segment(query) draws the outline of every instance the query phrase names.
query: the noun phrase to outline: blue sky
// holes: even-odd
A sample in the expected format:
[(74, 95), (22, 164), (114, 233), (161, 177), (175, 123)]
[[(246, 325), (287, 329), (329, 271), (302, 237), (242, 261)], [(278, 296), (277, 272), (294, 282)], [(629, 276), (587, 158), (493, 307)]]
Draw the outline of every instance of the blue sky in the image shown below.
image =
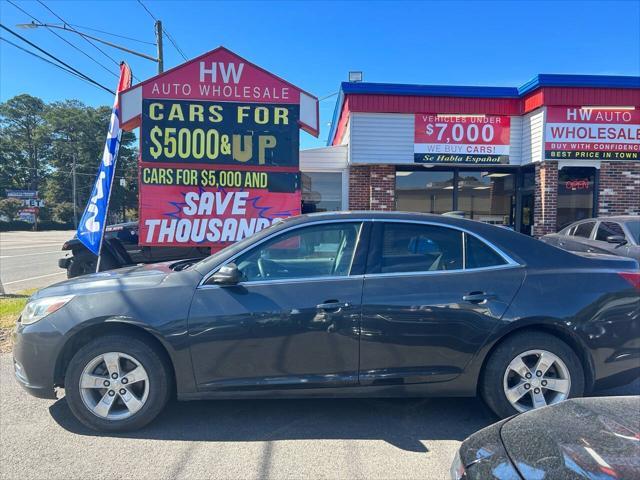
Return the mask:
[[(336, 92), (350, 70), (362, 70), (366, 81), (429, 84), (519, 86), (538, 73), (562, 73), (640, 75), (640, 1), (631, 1), (467, 2), (337, 2), (268, 2), (144, 1), (145, 5), (158, 17), (189, 58), (222, 45), (321, 98)], [(24, 91), (48, 101), (76, 98), (90, 105), (111, 104), (111, 96), (44, 63), (1, 41), (0, 46), (0, 99), (4, 100)], [(42, 1), (68, 23), (107, 31), (150, 42), (154, 41), (153, 20), (136, 1)], [(116, 78), (44, 29), (16, 31), (110, 88), (115, 88)], [(325, 145), (336, 96), (321, 102), (321, 134), (319, 139), (301, 133), (301, 148)], [(156, 65), (151, 62), (104, 47), (113, 58), (127, 60), (141, 81), (155, 74)], [(27, 22), (31, 19), (4, 0), (0, 0), (0, 15), (3, 24), (13, 29), (15, 24)], [(42, 22), (61, 23), (53, 14), (36, 1), (13, 1)], [(71, 34), (60, 34), (115, 72), (117, 67), (89, 44)], [(155, 54), (154, 46), (86, 31), (150, 54)], [(171, 68), (183, 60), (165, 37), (165, 68)], [(0, 36), (17, 41), (3, 30)]]

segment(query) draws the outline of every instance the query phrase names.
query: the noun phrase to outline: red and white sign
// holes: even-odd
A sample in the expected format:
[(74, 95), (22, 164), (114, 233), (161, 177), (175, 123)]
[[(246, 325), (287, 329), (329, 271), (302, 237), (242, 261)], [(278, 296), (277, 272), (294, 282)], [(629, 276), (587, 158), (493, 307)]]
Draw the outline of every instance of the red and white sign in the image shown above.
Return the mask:
[(614, 108), (608, 109), (569, 107), (548, 107), (546, 114), (545, 137), (545, 155), (547, 159), (636, 160), (640, 159), (640, 111), (631, 109)]
[(317, 99), (300, 89), (224, 48), (220, 47), (133, 87), (121, 95), (123, 124), (126, 130), (140, 126), (139, 188), (140, 244), (160, 246), (209, 246), (213, 252), (263, 229), (283, 218), (299, 214), (301, 209), (299, 158), (299, 127), (318, 135)]
[(150, 245), (200, 246), (211, 245), (214, 251), (255, 233), (286, 217), (300, 213), (301, 198), (299, 191), (288, 194), (270, 192), (262, 189), (233, 189), (211, 188), (187, 189), (177, 186), (159, 188), (147, 187), (145, 194), (141, 199), (140, 208), (144, 213), (145, 221), (140, 224), (140, 243)]
[(140, 126), (142, 118), (142, 99), (161, 99), (219, 101), (246, 103), (265, 103), (298, 105), (300, 114), (299, 121), (300, 128), (317, 137), (319, 133), (319, 105), (316, 97), (232, 52), (224, 47), (220, 47), (132, 87), (120, 95), (121, 103), (122, 129), (131, 130)]
[(487, 164), (508, 163), (510, 144), (510, 116), (476, 115), (455, 115), (415, 114), (414, 161), (418, 163), (462, 163)]

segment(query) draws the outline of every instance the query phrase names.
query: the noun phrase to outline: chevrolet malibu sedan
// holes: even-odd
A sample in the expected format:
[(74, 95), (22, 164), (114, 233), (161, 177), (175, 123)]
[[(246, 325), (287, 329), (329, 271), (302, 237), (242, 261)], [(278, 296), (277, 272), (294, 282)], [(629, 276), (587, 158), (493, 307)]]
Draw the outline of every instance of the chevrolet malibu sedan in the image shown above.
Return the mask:
[(80, 277), (41, 290), (30, 299), (15, 330), (14, 365), (16, 378), (28, 392), (40, 397), (56, 398), (56, 387), (64, 387), (67, 403), (80, 422), (96, 429), (114, 431), (139, 428), (155, 418), (173, 393), (181, 400), (228, 398), (287, 397), (480, 396), (500, 418), (580, 396), (595, 388), (626, 383), (637, 377), (640, 363), (640, 274), (636, 260), (619, 257), (584, 258), (509, 230), (460, 218), (401, 213), (351, 212), (300, 216), (282, 221), (201, 261), (138, 266)]

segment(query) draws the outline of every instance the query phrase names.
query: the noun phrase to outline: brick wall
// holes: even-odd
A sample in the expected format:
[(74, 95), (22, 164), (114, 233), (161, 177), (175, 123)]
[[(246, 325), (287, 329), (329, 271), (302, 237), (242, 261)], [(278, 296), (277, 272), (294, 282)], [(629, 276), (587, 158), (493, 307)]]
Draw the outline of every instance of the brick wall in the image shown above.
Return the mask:
[(598, 200), (598, 216), (627, 215), (640, 215), (640, 162), (602, 162), (600, 168)]
[(368, 165), (362, 166), (358, 165), (349, 167), (349, 210), (370, 210), (370, 178), (369, 167)]
[(557, 195), (558, 173), (558, 165), (557, 161), (544, 161), (536, 164), (535, 171), (535, 189), (534, 222), (532, 233), (534, 237), (538, 237), (556, 231), (557, 216)]
[(385, 210), (389, 211), (395, 209), (395, 167), (388, 165), (358, 165), (350, 167), (349, 174), (349, 210)]

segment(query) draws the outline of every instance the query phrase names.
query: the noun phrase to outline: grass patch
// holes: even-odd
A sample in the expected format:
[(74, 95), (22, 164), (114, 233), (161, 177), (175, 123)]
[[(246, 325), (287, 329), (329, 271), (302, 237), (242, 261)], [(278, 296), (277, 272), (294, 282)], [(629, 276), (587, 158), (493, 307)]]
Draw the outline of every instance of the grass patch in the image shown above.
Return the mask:
[(16, 321), (29, 298), (37, 289), (33, 289), (20, 292), (16, 294), (8, 295), (0, 297), (0, 352), (8, 350), (8, 341), (9, 333), (15, 325)]

